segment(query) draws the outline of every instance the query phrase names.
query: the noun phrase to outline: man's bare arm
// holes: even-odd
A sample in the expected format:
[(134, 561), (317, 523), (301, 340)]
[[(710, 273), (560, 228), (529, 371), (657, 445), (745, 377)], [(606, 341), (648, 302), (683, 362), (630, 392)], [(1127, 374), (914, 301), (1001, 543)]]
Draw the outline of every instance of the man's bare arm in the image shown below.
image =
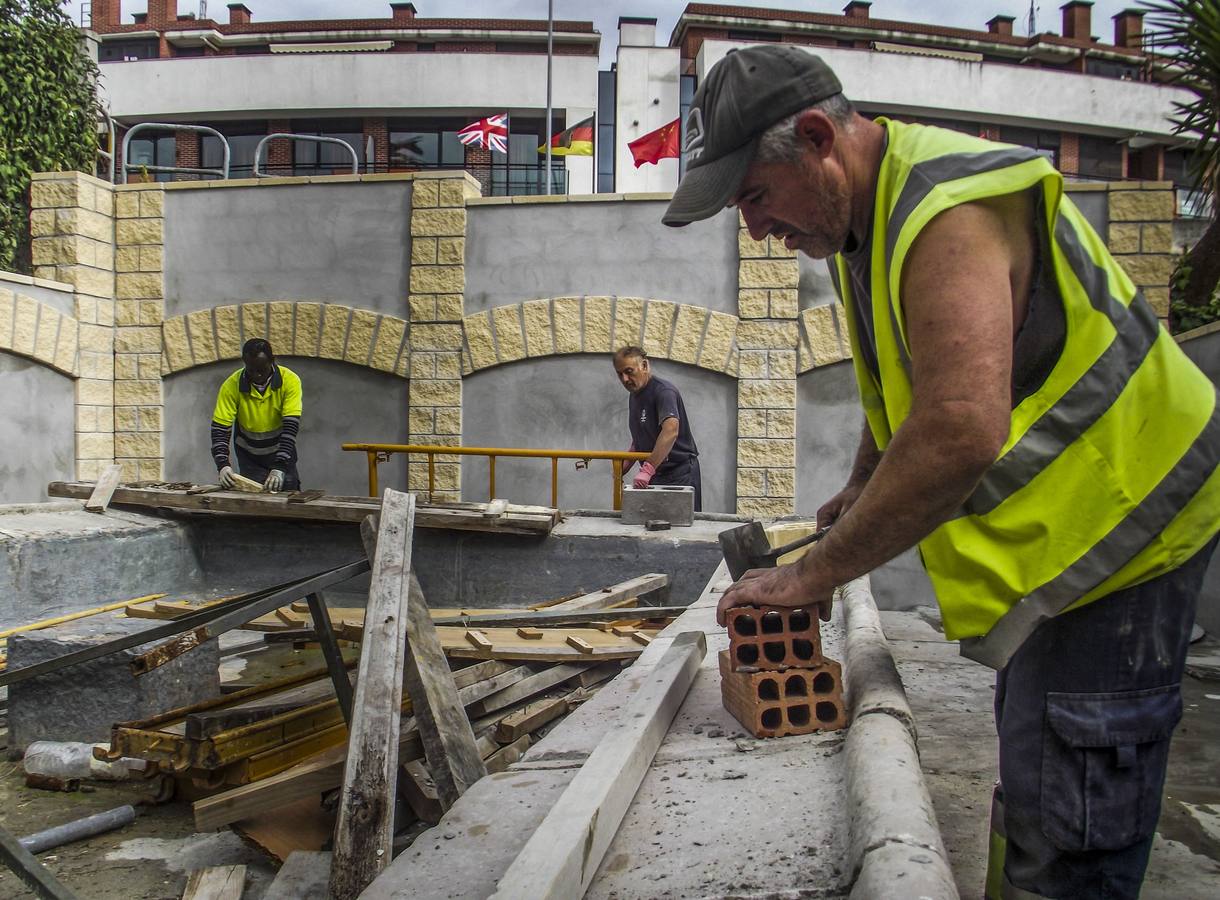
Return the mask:
[(677, 440), (679, 432), (679, 421), (677, 417), (671, 416), (663, 421), (652, 452), (647, 461), (655, 468), (659, 468), (664, 463)]

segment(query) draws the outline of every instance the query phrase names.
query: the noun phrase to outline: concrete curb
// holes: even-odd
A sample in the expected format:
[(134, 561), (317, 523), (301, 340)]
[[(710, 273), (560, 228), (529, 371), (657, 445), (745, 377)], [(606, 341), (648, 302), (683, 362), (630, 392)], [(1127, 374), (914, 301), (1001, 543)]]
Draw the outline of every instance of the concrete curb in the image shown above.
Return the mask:
[(852, 876), (851, 898), (872, 898), (959, 898), (931, 801), (920, 767), (913, 718), (865, 576), (844, 586), (839, 593), (846, 626), (845, 667), (852, 722), (846, 736), (846, 783), (848, 792), (850, 829), (848, 859)]

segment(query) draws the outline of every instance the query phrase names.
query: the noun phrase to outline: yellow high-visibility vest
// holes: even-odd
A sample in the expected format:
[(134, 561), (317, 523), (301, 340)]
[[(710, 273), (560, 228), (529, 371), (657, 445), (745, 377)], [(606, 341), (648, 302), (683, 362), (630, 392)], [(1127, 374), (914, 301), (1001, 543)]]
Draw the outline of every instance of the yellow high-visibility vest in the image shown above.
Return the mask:
[(871, 319), (879, 378), (860, 354), (868, 333), (857, 322), (845, 260), (837, 256), (830, 267), (847, 314), (857, 380), (872, 436), (883, 451), (911, 409), (910, 359), (900, 287), (904, 259), (921, 231), (936, 215), (959, 204), (1038, 189), (1038, 223), (1065, 318), (1066, 334), (1061, 352), (1043, 384), (1012, 410), (1009, 436), (1000, 455), (960, 510), (920, 543), (920, 553), (936, 593), (948, 638), (963, 640), (962, 654), (999, 669), (1042, 620), (1173, 570), (1201, 549), (1220, 528), (1220, 425), (1216, 388), (1187, 358), (1074, 204), (1064, 196), (1062, 176), (1034, 150), (992, 143), (951, 131), (879, 119), (889, 138), (878, 177), (870, 261)]

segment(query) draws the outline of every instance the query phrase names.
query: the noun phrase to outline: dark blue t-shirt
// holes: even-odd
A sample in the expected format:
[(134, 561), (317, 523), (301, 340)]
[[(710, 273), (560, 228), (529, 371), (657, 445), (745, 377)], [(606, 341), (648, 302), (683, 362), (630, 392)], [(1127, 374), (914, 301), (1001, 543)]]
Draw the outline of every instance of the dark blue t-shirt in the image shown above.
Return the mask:
[(652, 452), (664, 421), (671, 417), (677, 417), (679, 422), (678, 436), (666, 460), (658, 469), (658, 475), (663, 475), (683, 468), (698, 452), (681, 395), (673, 384), (653, 374), (647, 385), (640, 391), (630, 396), (629, 407), (629, 425), (633, 444), (636, 450), (642, 452)]

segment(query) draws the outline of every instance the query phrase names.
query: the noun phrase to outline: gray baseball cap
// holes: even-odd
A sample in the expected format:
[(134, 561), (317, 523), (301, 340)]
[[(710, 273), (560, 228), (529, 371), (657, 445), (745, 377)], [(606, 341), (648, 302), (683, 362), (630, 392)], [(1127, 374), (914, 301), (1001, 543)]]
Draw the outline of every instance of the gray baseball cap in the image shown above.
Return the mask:
[(662, 219), (665, 225), (680, 226), (715, 215), (732, 200), (756, 152), (761, 134), (776, 122), (843, 91), (839, 81), (827, 64), (819, 57), (793, 45), (759, 45), (733, 51), (713, 67), (695, 93), (686, 123), (686, 133), (683, 151), (687, 170)]

